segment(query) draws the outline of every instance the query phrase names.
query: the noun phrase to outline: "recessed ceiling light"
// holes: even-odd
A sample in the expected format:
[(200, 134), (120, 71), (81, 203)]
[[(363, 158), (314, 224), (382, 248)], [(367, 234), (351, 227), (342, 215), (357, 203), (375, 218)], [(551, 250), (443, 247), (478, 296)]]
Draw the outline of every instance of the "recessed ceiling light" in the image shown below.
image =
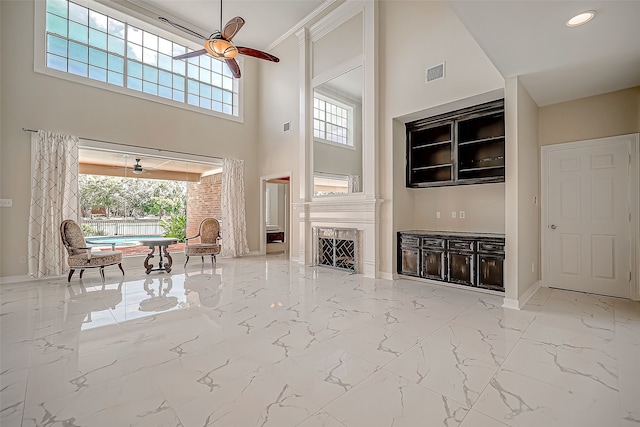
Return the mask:
[(585, 11), (573, 17), (566, 22), (567, 27), (574, 27), (582, 25), (590, 21), (594, 18), (595, 14), (595, 11)]

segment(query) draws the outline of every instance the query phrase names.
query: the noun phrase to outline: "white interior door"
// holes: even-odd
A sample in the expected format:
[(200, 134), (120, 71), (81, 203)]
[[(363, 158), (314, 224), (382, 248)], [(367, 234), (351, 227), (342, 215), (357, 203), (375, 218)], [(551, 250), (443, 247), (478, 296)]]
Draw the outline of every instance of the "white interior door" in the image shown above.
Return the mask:
[(632, 184), (630, 174), (630, 157), (631, 141), (618, 138), (605, 138), (595, 143), (591, 142), (566, 144), (567, 148), (552, 149), (547, 152), (547, 170), (546, 213), (543, 217), (543, 229), (546, 245), (548, 284), (553, 287), (626, 298), (630, 297), (631, 247), (632, 233), (630, 191)]

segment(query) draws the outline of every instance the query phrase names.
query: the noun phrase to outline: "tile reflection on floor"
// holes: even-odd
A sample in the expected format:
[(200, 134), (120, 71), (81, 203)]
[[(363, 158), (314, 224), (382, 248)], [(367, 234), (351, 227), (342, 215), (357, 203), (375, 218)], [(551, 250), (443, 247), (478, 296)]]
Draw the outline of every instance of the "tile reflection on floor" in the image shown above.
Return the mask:
[(178, 267), (170, 274), (128, 270), (124, 279), (117, 269), (108, 269), (105, 286), (90, 271), (82, 281), (62, 279), (0, 285), (0, 425), (5, 426), (299, 426), (303, 427), (442, 426), (483, 427), (514, 426), (640, 426), (640, 303), (541, 288), (522, 311), (503, 310), (499, 296), (405, 280), (375, 280), (330, 269), (303, 267), (289, 263), (282, 255), (219, 260), (216, 270), (193, 263), (186, 271)]

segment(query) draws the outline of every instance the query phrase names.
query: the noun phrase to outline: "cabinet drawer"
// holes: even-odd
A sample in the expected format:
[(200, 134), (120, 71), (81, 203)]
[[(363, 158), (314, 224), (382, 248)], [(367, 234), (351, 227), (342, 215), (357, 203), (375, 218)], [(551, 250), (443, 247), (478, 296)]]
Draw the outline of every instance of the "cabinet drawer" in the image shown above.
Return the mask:
[(427, 248), (444, 248), (445, 246), (445, 240), (440, 238), (430, 237), (422, 237), (421, 240), (421, 246)]
[(474, 249), (474, 241), (460, 240), (449, 240), (448, 243), (448, 250), (465, 251), (473, 251)]
[(479, 243), (478, 241), (478, 249), (477, 247), (478, 252), (495, 253), (504, 253), (504, 246), (506, 246), (502, 243), (494, 242), (484, 242), (480, 241)]
[(420, 240), (418, 236), (406, 235), (401, 235), (400, 240), (401, 246), (406, 247), (418, 247), (419, 245), (419, 240)]

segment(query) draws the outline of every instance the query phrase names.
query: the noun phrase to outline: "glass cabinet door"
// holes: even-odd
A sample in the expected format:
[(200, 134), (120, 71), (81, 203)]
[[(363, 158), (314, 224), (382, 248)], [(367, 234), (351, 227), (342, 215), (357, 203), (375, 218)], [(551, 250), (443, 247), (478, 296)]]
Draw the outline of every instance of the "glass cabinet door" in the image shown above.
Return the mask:
[(403, 248), (401, 252), (401, 274), (411, 275), (415, 276), (419, 276), (419, 248)]
[(436, 250), (422, 249), (422, 277), (432, 279), (443, 281), (446, 281), (446, 258), (444, 250)]
[(478, 276), (478, 285), (479, 287), (503, 291), (504, 290), (503, 275), (503, 270), (504, 258), (500, 256), (494, 256), (479, 254), (478, 257), (479, 261)]
[(449, 282), (473, 286), (475, 281), (473, 273), (474, 269), (474, 257), (473, 253), (463, 253), (449, 252), (448, 257), (448, 274)]

